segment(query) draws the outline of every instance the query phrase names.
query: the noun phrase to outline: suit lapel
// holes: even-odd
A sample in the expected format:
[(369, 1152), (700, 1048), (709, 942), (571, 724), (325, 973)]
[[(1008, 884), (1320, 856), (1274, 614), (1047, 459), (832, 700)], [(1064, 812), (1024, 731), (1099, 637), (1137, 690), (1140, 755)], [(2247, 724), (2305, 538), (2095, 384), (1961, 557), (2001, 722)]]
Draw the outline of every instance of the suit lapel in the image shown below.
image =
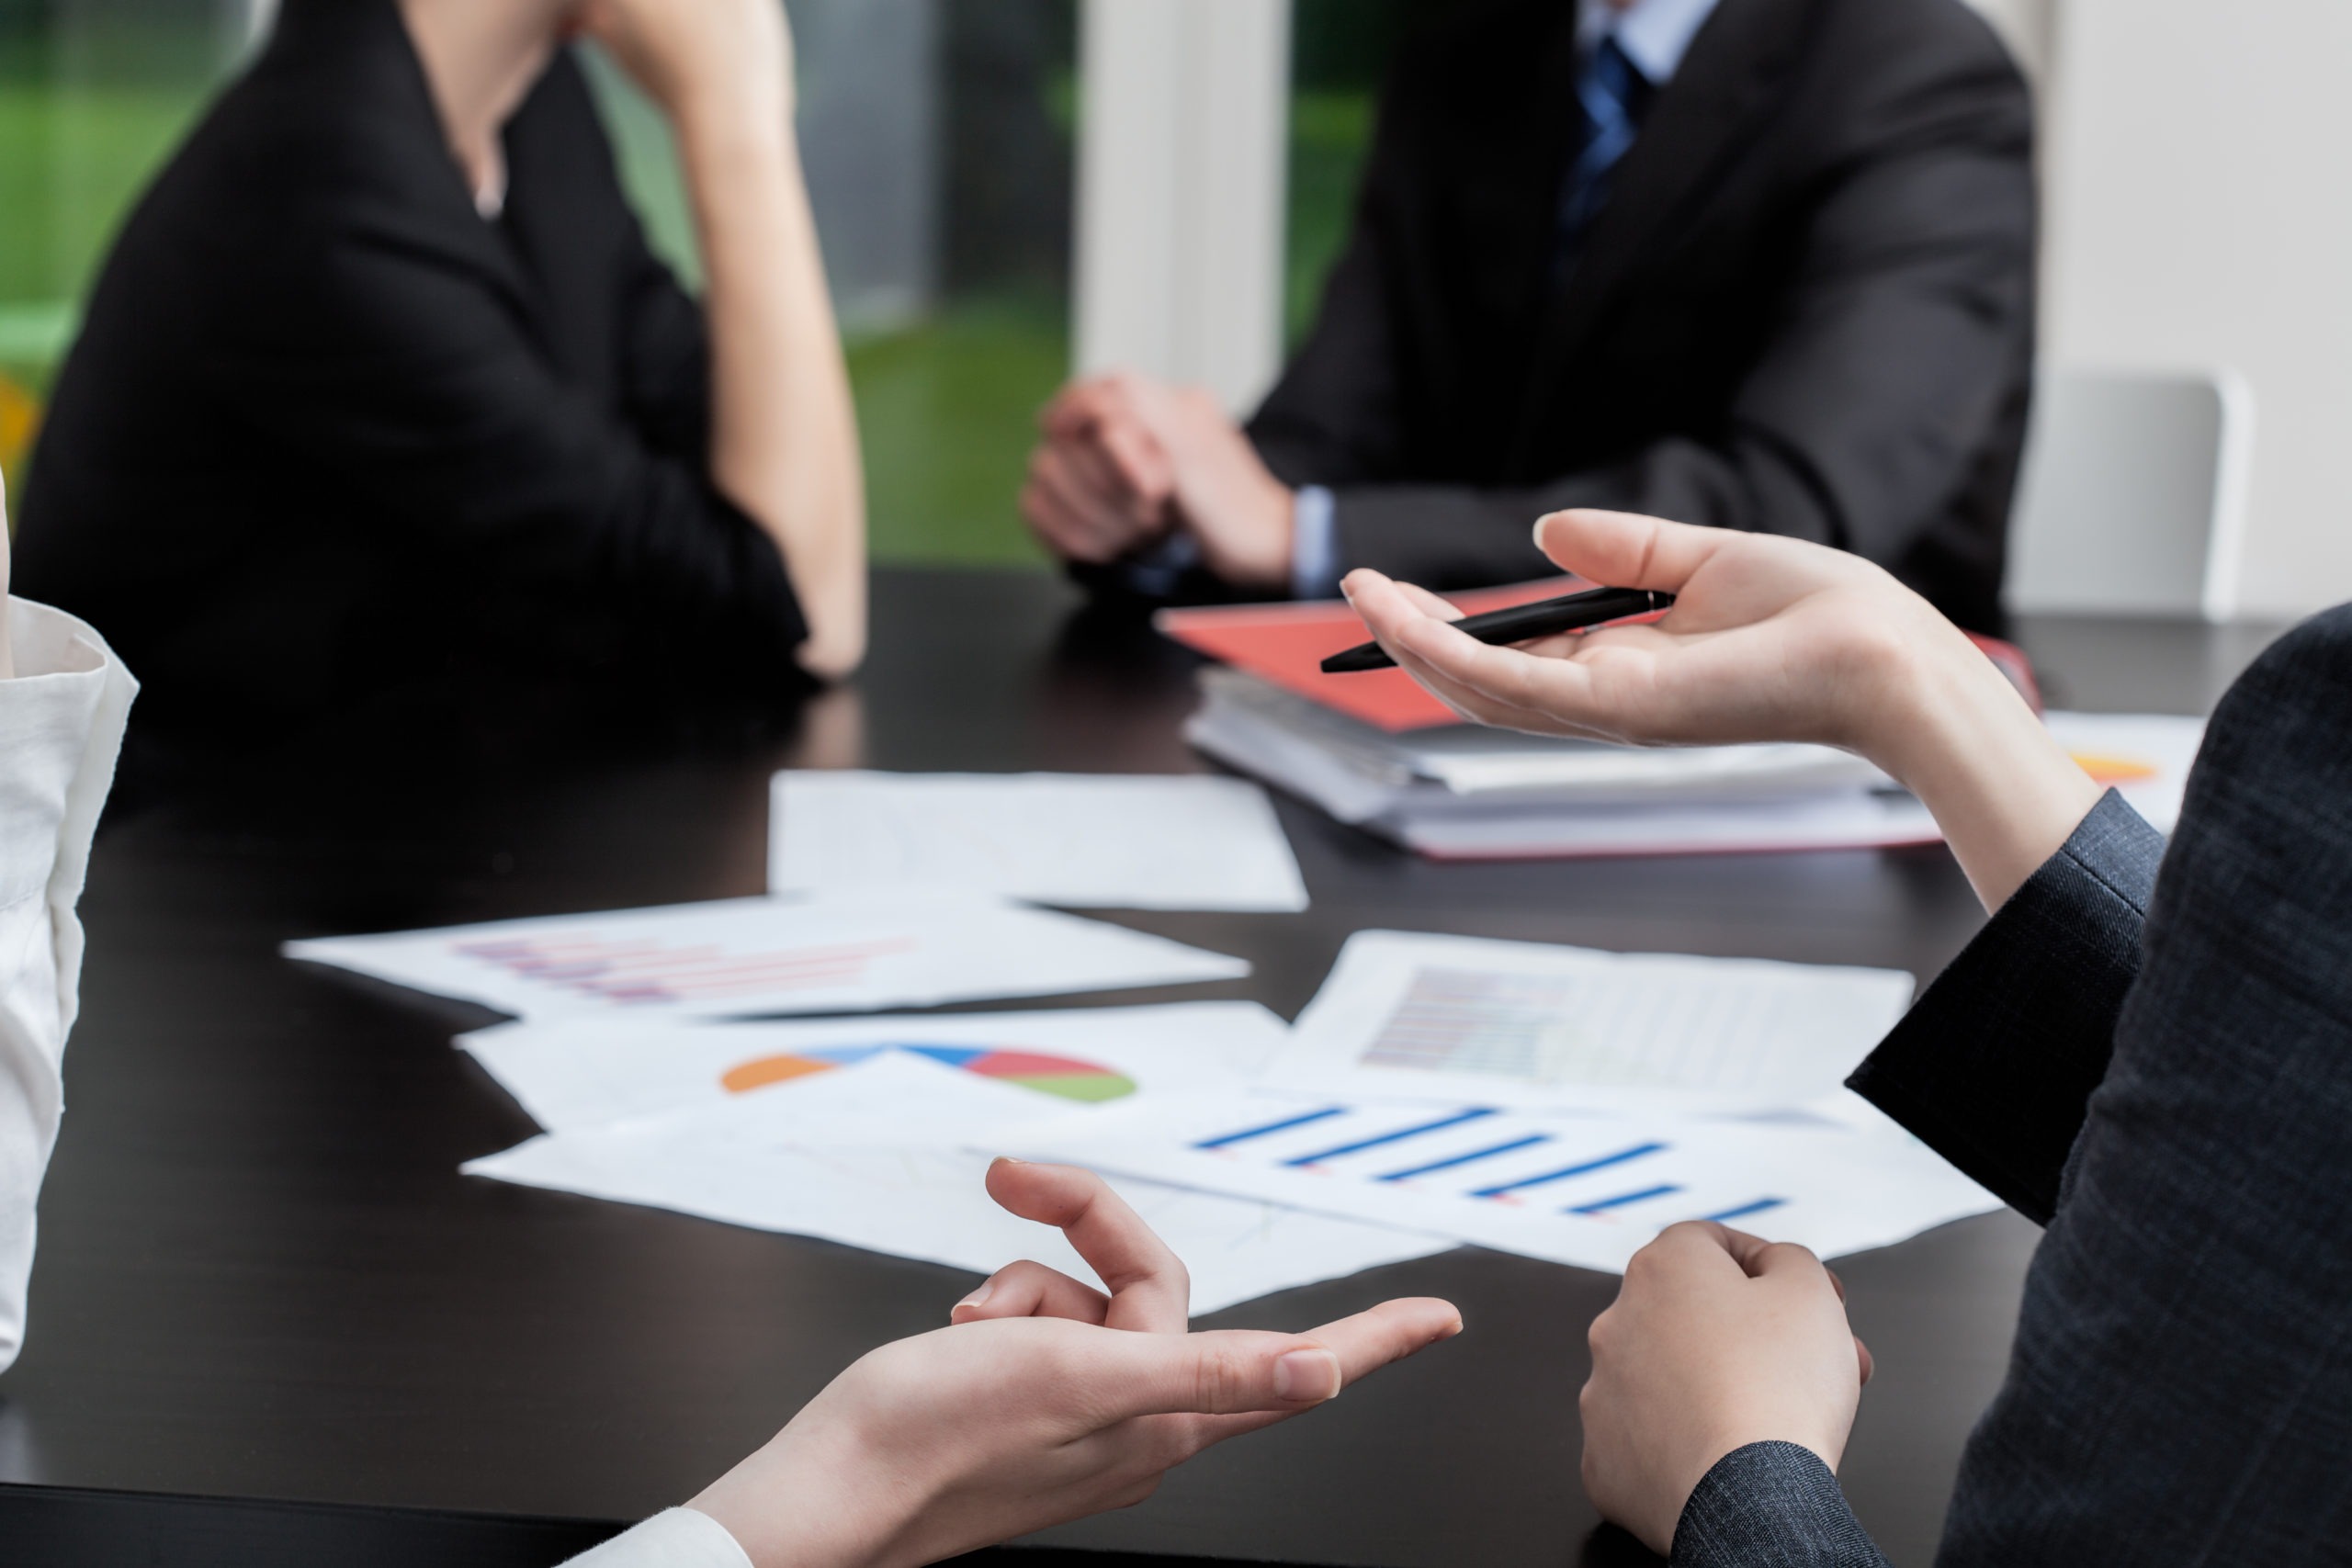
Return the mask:
[[(1636, 141), (1614, 172), (1611, 198), (1595, 223), (1568, 280), (1547, 297), (1535, 363), (1513, 452), (1522, 451), (1552, 389), (1624, 288), (1638, 278), (1645, 257), (1676, 220), (1706, 192), (1744, 142), (1743, 132), (1777, 101), (1777, 89), (1797, 61), (1816, 0), (1724, 0), (1703, 26), (1676, 75), (1659, 96)], [(1556, 180), (1544, 209), (1548, 215), (1556, 209)]]

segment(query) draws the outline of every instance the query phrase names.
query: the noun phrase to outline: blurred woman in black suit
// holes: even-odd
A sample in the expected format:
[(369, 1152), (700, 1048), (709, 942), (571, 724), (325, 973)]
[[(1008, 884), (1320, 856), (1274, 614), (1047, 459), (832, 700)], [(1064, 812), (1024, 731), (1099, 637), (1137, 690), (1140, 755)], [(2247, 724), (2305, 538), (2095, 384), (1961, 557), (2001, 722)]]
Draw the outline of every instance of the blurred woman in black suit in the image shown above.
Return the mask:
[[(775, 0), (287, 0), (266, 51), (216, 105), (130, 218), (97, 287), (36, 455), (18, 549), (20, 584), (102, 625), (148, 686), (138, 728), (185, 737), (313, 719), (387, 683), (513, 667), (572, 675), (675, 668), (709, 682), (834, 676), (855, 666), (865, 646), (864, 498), (854, 416), (792, 129), (791, 39)], [(699, 306), (647, 248), (568, 39), (583, 31), (606, 49), (664, 111), (674, 131), (709, 280)]]

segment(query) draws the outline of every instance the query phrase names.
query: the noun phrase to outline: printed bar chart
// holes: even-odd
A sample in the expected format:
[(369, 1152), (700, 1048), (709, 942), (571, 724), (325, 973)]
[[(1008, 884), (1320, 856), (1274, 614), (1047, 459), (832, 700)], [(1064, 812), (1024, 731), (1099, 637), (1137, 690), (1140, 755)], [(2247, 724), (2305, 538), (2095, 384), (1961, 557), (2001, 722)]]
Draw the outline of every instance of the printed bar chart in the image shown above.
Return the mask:
[(457, 953), (517, 976), (620, 1005), (657, 1005), (854, 983), (864, 977), (876, 957), (912, 951), (913, 939), (901, 938), (854, 943), (732, 951), (714, 942), (673, 947), (652, 942), (615, 941), (591, 933), (570, 939), (522, 939), (458, 944)]
[(1480, 1105), (1440, 1107), (1296, 1097), (1142, 1096), (1072, 1125), (1041, 1129), (1017, 1153), (1399, 1226), (1584, 1267), (1616, 1270), (1663, 1228), (1691, 1220), (1738, 1224), (1831, 1255), (1889, 1243), (1929, 1226), (1996, 1206), (1994, 1200), (1894, 1126), (1786, 1117), (1767, 1121), (1673, 1114), (1540, 1115)]

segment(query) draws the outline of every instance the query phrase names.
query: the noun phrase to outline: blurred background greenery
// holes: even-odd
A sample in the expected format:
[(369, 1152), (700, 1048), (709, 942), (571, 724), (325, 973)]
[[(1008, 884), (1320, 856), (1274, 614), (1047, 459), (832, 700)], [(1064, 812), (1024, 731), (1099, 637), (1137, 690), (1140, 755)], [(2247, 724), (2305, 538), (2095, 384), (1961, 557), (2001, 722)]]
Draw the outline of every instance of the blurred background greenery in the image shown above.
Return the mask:
[[(1078, 96), (1075, 0), (936, 0), (878, 32), (858, 22), (881, 12), (867, 0), (795, 0), (802, 47), (804, 123), (820, 213), (861, 232), (828, 241), (865, 442), (876, 557), (885, 560), (1042, 565), (1013, 509), (1038, 407), (1065, 377), (1069, 356), (1069, 215)], [(17, 489), (34, 446), (39, 408), (72, 341), (77, 311), (123, 214), (242, 57), (252, 0), (0, 0), (0, 469)], [(1343, 240), (1382, 73), (1411, 11), (1432, 0), (1295, 0), (1285, 314), (1294, 343), (1311, 319), (1322, 278)], [(607, 70), (592, 65), (628, 186), (659, 247), (693, 279), (691, 220), (660, 118)], [(910, 125), (903, 85), (876, 75), (870, 57), (912, 49), (924, 106)], [(876, 219), (860, 209), (879, 182), (899, 168), (921, 189)], [(876, 165), (876, 142), (899, 146), (898, 165)], [(919, 13), (925, 31), (910, 42), (904, 18)]]

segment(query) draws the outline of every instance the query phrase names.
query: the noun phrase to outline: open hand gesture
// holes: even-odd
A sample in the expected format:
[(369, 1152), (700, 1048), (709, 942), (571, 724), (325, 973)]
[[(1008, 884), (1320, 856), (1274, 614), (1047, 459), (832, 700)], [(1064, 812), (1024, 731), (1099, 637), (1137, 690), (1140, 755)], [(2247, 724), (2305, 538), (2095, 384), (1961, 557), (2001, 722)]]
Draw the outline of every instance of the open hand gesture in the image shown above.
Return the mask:
[(761, 1568), (910, 1568), (1150, 1496), (1164, 1472), (1211, 1445), (1315, 1408), (1365, 1374), (1459, 1332), (1460, 1315), (1442, 1300), (1397, 1300), (1305, 1334), (1187, 1331), (1187, 1276), (1181, 1262), (1099, 1178), (1075, 1168), (999, 1160), (987, 1177), (991, 1196), (1013, 1213), (1059, 1226), (1109, 1289), (1102, 1292), (1035, 1262), (1010, 1265), (955, 1308), (952, 1326), (880, 1348), (850, 1367), (770, 1443), (692, 1503), (724, 1524)]
[(1457, 613), (1437, 597), (1366, 570), (1351, 573), (1342, 588), (1397, 664), (1465, 718), (1502, 728), (1648, 745), (1812, 740), (1865, 755), (1927, 804), (1987, 908), (1996, 908), (2064, 843), (2100, 794), (1993, 665), (1953, 625), (1880, 568), (1848, 553), (1796, 540), (1603, 512), (1570, 511), (1539, 521), (1536, 542), (1561, 567), (1607, 586), (1670, 591), (1678, 602), (1657, 621), (1542, 639), (1517, 649), (1484, 646), (1447, 624)]

